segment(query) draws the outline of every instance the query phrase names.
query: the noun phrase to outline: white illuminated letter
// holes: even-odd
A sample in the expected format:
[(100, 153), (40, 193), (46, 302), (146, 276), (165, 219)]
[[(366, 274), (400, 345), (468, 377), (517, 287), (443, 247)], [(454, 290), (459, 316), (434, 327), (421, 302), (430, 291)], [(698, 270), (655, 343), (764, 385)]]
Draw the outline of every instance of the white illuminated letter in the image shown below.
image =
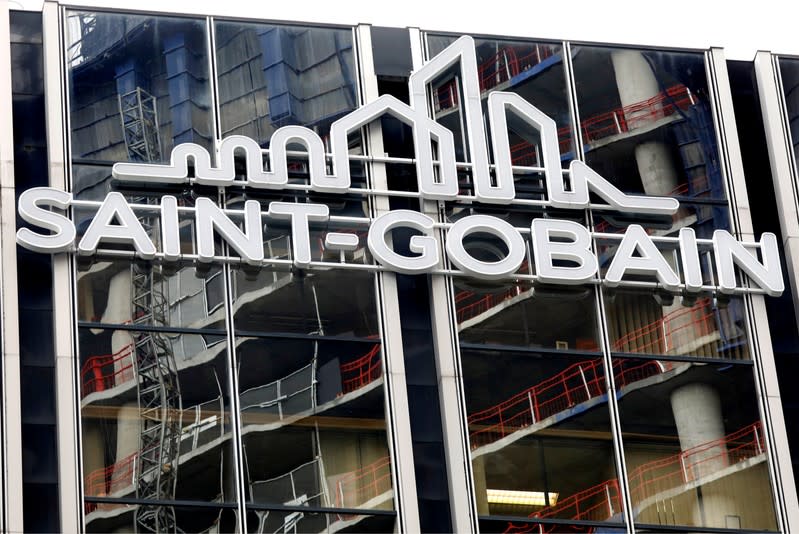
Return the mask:
[[(625, 274), (645, 275), (649, 276), (655, 275), (660, 283), (667, 289), (673, 291), (678, 289), (680, 281), (678, 277), (642, 227), (638, 225), (630, 225), (627, 230), (612, 260), (605, 279), (608, 286), (613, 287), (619, 285)], [(635, 256), (636, 250), (640, 256)]]
[(298, 268), (306, 268), (310, 265), (311, 259), (310, 236), (309, 225), (311, 221), (323, 222), (329, 219), (329, 210), (328, 206), (321, 204), (271, 202), (269, 208), (269, 217), (277, 219), (291, 221), (293, 261)]
[[(396, 210), (384, 214), (375, 219), (369, 230), (367, 241), (370, 252), (378, 262), (394, 271), (405, 274), (421, 274), (436, 266), (439, 261), (438, 250), (436, 246), (436, 241), (431, 235), (434, 225), (433, 219), (418, 212), (407, 210)], [(393, 229), (400, 227), (410, 228), (422, 232), (423, 236), (415, 235), (410, 238), (409, 247), (411, 251), (421, 255), (413, 257), (404, 256), (397, 253), (387, 244), (386, 237)]]
[(180, 245), (179, 222), (177, 199), (168, 195), (161, 198), (161, 232), (164, 260), (169, 261), (176, 261), (179, 259), (181, 250)]
[(680, 230), (679, 237), (681, 262), (686, 292), (696, 292), (700, 291), (703, 283), (702, 277), (701, 266), (695, 233), (693, 229), (687, 227)]
[[(101, 240), (112, 243), (132, 245), (138, 256), (147, 259), (151, 259), (155, 256), (156, 248), (122, 194), (117, 192), (111, 192), (106, 197), (79, 243), (78, 248), (78, 255), (89, 255), (94, 254)], [(118, 224), (114, 224), (114, 220), (118, 221)]]
[[(540, 281), (547, 283), (572, 284), (580, 284), (591, 280), (597, 272), (598, 264), (596, 257), (591, 250), (591, 238), (587, 229), (576, 222), (564, 220), (536, 218), (532, 223), (532, 236), (533, 252), (536, 274)], [(554, 265), (554, 260), (576, 262), (577, 266)], [(552, 241), (552, 238), (565, 239), (568, 241)]]
[(64, 210), (68, 208), (72, 199), (72, 194), (57, 189), (42, 187), (38, 187), (24, 191), (20, 196), (18, 204), (18, 211), (21, 218), (30, 224), (55, 232), (50, 235), (38, 234), (27, 228), (20, 228), (15, 236), (18, 244), (32, 251), (42, 253), (56, 253), (69, 251), (72, 247), (76, 234), (75, 227), (69, 218), (44, 208), (52, 207)]
[(200, 262), (207, 263), (213, 261), (215, 253), (214, 240), (214, 228), (222, 237), (248, 264), (259, 265), (264, 258), (263, 243), (263, 232), (259, 202), (251, 200), (245, 202), (244, 215), (244, 232), (240, 229), (227, 215), (208, 198), (200, 197), (196, 203), (196, 214), (197, 250)]
[(751, 247), (755, 244), (746, 244), (738, 242), (732, 235), (723, 230), (716, 230), (713, 235), (714, 251), (718, 274), (720, 289), (722, 293), (732, 293), (736, 287), (735, 269), (736, 265), (744, 271), (756, 285), (764, 289), (771, 296), (779, 296), (784, 290), (784, 285), (778, 253), (776, 236), (771, 233), (763, 233), (760, 242), (760, 247), (763, 263), (759, 261), (755, 252), (748, 250), (747, 246)]
[[(523, 238), (513, 226), (506, 222), (495, 217), (484, 215), (471, 215), (463, 218), (454, 223), (447, 232), (446, 245), (447, 257), (460, 269), (476, 277), (487, 279), (498, 279), (513, 273), (519, 269), (525, 257), (525, 247)], [(487, 262), (476, 259), (466, 250), (463, 244), (464, 238), (473, 233), (485, 233), (501, 239), (505, 244), (508, 250), (507, 255), (500, 260), (493, 262)]]

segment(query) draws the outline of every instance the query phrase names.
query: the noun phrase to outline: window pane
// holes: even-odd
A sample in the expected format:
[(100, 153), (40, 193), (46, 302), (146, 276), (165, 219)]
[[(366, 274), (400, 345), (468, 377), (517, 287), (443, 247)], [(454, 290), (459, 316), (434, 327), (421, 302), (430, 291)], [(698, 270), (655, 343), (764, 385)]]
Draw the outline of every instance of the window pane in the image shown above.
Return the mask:
[[(504, 40), (477, 38), (475, 42), (478, 80), (465, 80), (457, 64), (434, 79), (429, 85), (435, 120), (453, 132), (455, 141), (456, 160), (469, 161), (466, 109), (462, 104), (464, 83), (478, 83), (482, 112), (486, 112), (488, 95), (495, 91), (516, 93), (556, 122), (561, 164), (566, 168), (575, 157), (571, 118), (566, 87), (566, 78), (561, 44), (518, 40)], [(512, 165), (519, 167), (540, 167), (544, 165), (542, 144), (539, 132), (529, 126), (510, 111), (507, 118), (508, 147), (494, 147), (510, 151)], [(530, 170), (514, 169), (515, 198), (541, 201), (547, 197), (544, 173)], [(458, 36), (430, 34), (428, 38), (429, 56), (433, 57), (456, 40)], [(474, 194), (470, 170), (459, 169), (460, 194)], [(453, 215), (457, 211), (449, 206)], [(477, 142), (485, 142), (481, 137)]]
[(243, 135), (256, 139), (265, 148), (273, 131), (282, 126), (299, 124), (312, 128), (323, 138), (327, 136), (331, 122), (357, 107), (356, 72), (351, 29), (340, 29), (241, 23), (218, 21), (216, 25), (216, 45), (222, 136)]
[(313, 270), (302, 272), (262, 269), (251, 283), (242, 272), (237, 275), (237, 292), (234, 305), (234, 322), (237, 331), (252, 332), (284, 332), (308, 334), (368, 337), (376, 336), (378, 332), (375, 297), (374, 274), (344, 270)]
[(100, 330), (83, 328), (79, 330), (81, 404), (84, 487), (86, 496), (133, 497), (160, 500), (236, 501), (235, 470), (230, 441), (232, 431), (229, 410), (231, 399), (228, 392), (227, 355), (224, 337), (127, 330)]
[(608, 291), (606, 295), (607, 317), (612, 351), (660, 355), (682, 355), (713, 358), (727, 358), (737, 360), (750, 359), (745, 323), (745, 312), (743, 300), (736, 296), (726, 302), (714, 300), (708, 297), (701, 297), (690, 305), (682, 305), (678, 296), (671, 302), (665, 302), (652, 292)]
[(479, 515), (511, 515), (565, 520), (622, 521), (622, 501), (616, 476), (608, 407), (604, 367), (600, 358), (570, 358), (532, 353), (462, 350), (463, 367), (474, 477)]
[(461, 342), (525, 346), (562, 350), (599, 351), (594, 293), (591, 287), (563, 288), (534, 288), (526, 283), (486, 284), (475, 284), (464, 278), (454, 278), (455, 290), (455, 305)]
[(625, 192), (691, 199), (725, 199), (703, 57), (702, 53), (680, 53), (643, 50), (574, 46), (574, 72), (586, 161), (594, 170)]
[(172, 507), (152, 505), (151, 506), (110, 503), (99, 503), (85, 502), (86, 513), (86, 531), (90, 533), (125, 532), (140, 532), (152, 527), (155, 523), (154, 517), (158, 518), (160, 524), (172, 525), (172, 530), (179, 532), (198, 532), (209, 533), (236, 532), (237, 520), (235, 510), (209, 507)]
[(304, 505), (318, 507), (393, 509), (393, 498), (390, 461), (386, 437), (382, 363), (379, 344), (353, 342), (238, 338), (237, 343), (242, 430), (245, 446), (249, 501), (258, 504)]
[(113, 261), (97, 261), (78, 275), (78, 320), (116, 324), (130, 323), (169, 327), (209, 328), (224, 329), (225, 309), (220, 305), (222, 296), (222, 279), (220, 266), (211, 269), (207, 276), (193, 267), (183, 267), (174, 272), (156, 264), (117, 260)]
[(630, 490), (637, 523), (730, 528), (730, 521), (740, 522), (740, 528), (756, 530), (776, 530), (776, 523), (767, 463), (766, 443), (758, 410), (751, 366), (708, 364), (660, 360), (617, 359), (613, 361), (634, 367), (646, 366), (655, 373), (632, 384), (618, 384), (619, 409)]
[(206, 25), (203, 19), (139, 16), (122, 14), (69, 11), (67, 15), (67, 55), (70, 96), (73, 157), (110, 161), (134, 161), (151, 162), (168, 161), (171, 149), (181, 143), (192, 142), (210, 149), (212, 132), (210, 108), (211, 103), (208, 67)]
[(779, 58), (780, 75), (782, 80), (782, 86), (786, 109), (787, 113), (788, 125), (793, 146), (794, 156), (795, 160), (799, 163), (799, 59), (789, 58)]
[(323, 534), (342, 532), (364, 533), (387, 532), (396, 532), (396, 517), (387, 515), (375, 516), (351, 514), (321, 513), (312, 513), (307, 511), (257, 510), (250, 510), (248, 517), (248, 531), (254, 533), (279, 532), (316, 532)]

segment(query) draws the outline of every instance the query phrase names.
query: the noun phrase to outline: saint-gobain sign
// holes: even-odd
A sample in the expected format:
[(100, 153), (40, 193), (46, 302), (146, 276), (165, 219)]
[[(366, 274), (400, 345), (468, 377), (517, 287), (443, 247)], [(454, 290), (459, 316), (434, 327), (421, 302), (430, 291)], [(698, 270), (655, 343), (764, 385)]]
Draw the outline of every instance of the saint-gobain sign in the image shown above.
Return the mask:
[[(288, 186), (287, 144), (300, 142), (307, 150), (308, 191), (364, 194), (364, 190), (351, 187), (347, 135), (387, 114), (412, 127), (419, 198), (430, 200), (461, 200), (492, 204), (525, 204), (515, 199), (514, 170), (510, 153), (507, 121), (510, 114), (540, 136), (542, 167), (532, 169), (545, 177), (547, 200), (539, 203), (561, 209), (586, 209), (592, 193), (606, 204), (592, 207), (639, 214), (675, 215), (680, 204), (673, 198), (627, 195), (580, 161), (572, 161), (568, 170), (562, 170), (556, 122), (516, 94), (497, 91), (487, 97), (487, 113), (494, 166), (492, 176), (485, 139), (474, 42), (464, 36), (410, 76), (410, 106), (386, 94), (332, 123), (329, 155), (317, 133), (300, 126), (281, 127), (271, 136), (268, 166), (262, 162), (263, 151), (255, 140), (231, 135), (217, 144), (216, 166), (203, 146), (183, 144), (173, 148), (169, 164), (116, 163), (111, 174), (128, 185), (160, 183), (184, 187), (194, 185), (279, 190)], [(741, 243), (725, 230), (716, 230), (711, 240), (697, 239), (692, 228), (681, 228), (677, 236), (652, 237), (639, 225), (630, 225), (623, 235), (593, 233), (574, 221), (532, 217), (529, 226), (517, 229), (502, 219), (486, 215), (468, 215), (451, 224), (439, 222), (419, 212), (398, 209), (364, 221), (368, 226), (367, 246), (377, 263), (357, 267), (411, 274), (430, 273), (464, 274), (485, 279), (522, 278), (553, 284), (601, 283), (608, 286), (649, 284), (670, 292), (688, 294), (709, 291), (728, 293), (755, 291), (778, 296), (784, 289), (775, 235), (765, 232), (758, 243)], [(120, 193), (112, 192), (101, 202), (78, 201), (67, 192), (51, 188), (35, 188), (21, 194), (18, 206), (20, 217), (41, 231), (22, 228), (16, 233), (19, 245), (41, 253), (76, 252), (87, 257), (104, 252), (101, 243), (129, 245), (131, 256), (168, 262), (191, 260), (206, 263), (222, 260), (215, 248), (215, 235), (221, 237), (245, 264), (255, 267), (279, 264), (282, 260), (265, 256), (264, 225), (287, 220), (291, 228), (292, 265), (299, 268), (348, 267), (346, 252), (358, 249), (359, 235), (347, 232), (327, 232), (324, 248), (343, 252), (341, 262), (312, 261), (311, 226), (353, 218), (331, 216), (325, 204), (271, 202), (265, 212), (258, 201), (246, 201), (243, 210), (220, 209), (210, 199), (199, 197), (194, 208), (179, 207), (175, 196), (163, 196), (159, 206), (130, 205)], [(462, 104), (471, 163), (456, 162), (453, 133), (429, 117), (426, 88), (433, 79), (458, 62), (462, 77)], [(507, 252), (498, 261), (484, 261), (473, 256), (464, 241), (472, 234), (487, 234), (504, 242)], [(79, 240), (74, 222), (62, 213), (72, 207), (96, 208), (96, 213)], [(419, 232), (410, 239), (411, 256), (396, 252), (387, 238), (394, 229), (404, 227)], [(180, 217), (193, 219), (196, 254), (181, 254)], [(470, 167), (474, 195), (459, 195), (457, 165)], [(160, 219), (159, 249), (139, 221), (143, 214)], [(246, 179), (236, 179), (234, 154), (245, 154)], [(592, 247), (592, 237), (612, 242), (600, 260)], [(705, 271), (711, 270), (712, 284), (703, 280), (702, 258), (710, 256)], [(437, 244), (436, 229), (444, 229), (444, 252)], [(456, 270), (442, 268), (444, 253)], [(527, 272), (518, 272), (528, 258)]]

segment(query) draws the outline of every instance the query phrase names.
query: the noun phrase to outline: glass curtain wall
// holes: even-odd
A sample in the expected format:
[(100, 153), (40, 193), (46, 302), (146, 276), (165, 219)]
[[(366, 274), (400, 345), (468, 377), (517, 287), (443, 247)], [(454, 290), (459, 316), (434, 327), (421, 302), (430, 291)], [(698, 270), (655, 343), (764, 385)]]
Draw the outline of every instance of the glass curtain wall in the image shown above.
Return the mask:
[[(512, 532), (623, 531), (625, 517), (632, 517), (636, 529), (696, 527), (771, 530), (777, 529), (760, 413), (756, 396), (743, 299), (702, 296), (691, 299), (673, 298), (653, 290), (600, 289), (594, 287), (531, 285), (523, 276), (535, 273), (528, 254), (516, 283), (490, 283), (453, 275), (452, 296), (462, 366), (476, 502), (482, 530)], [(523, 230), (537, 217), (568, 219), (589, 226), (598, 234), (593, 245), (603, 276), (628, 224), (641, 225), (676, 268), (679, 252), (657, 238), (676, 235), (682, 227), (692, 227), (700, 238), (710, 238), (714, 229), (731, 229), (703, 54), (475, 38), (483, 112), (488, 93), (498, 90), (516, 92), (556, 121), (562, 165), (579, 158), (625, 193), (677, 197), (680, 210), (670, 217), (642, 216), (599, 210), (560, 212), (549, 207), (512, 206), (497, 209), (456, 202), (446, 203), (446, 223), (478, 213), (492, 214)], [(544, 177), (529, 167), (540, 167), (540, 138), (509, 119), (509, 136), (517, 199), (546, 200)], [(462, 139), (467, 136), (459, 103), (459, 72), (445, 73), (428, 88), (434, 117)], [(486, 261), (501, 260), (508, 248), (485, 233), (468, 236), (465, 247), (474, 257)], [(428, 57), (433, 57), (457, 37), (427, 34)], [(702, 254), (704, 284), (715, 284), (711, 256)], [(463, 173), (461, 193), (468, 194), (469, 173)], [(627, 494), (633, 509), (624, 511)], [(626, 479), (616, 470), (624, 464)], [(609, 396), (608, 381), (616, 391)]]
[[(291, 268), (292, 242), (290, 227), (267, 222), (264, 234), (265, 257), (278, 260), (270, 266), (247, 270), (221, 263), (197, 264), (193, 215), (180, 212), (181, 261), (170, 263), (125, 258), (126, 246), (102, 241), (97, 255), (78, 258), (76, 278), (85, 525), (88, 532), (151, 531), (228, 532), (245, 527), (248, 532), (305, 531), (392, 531), (395, 518), (383, 374), (383, 356), (374, 273), (332, 268), (301, 270)], [(265, 212), (272, 201), (326, 203), (332, 213), (363, 216), (369, 211), (366, 201), (297, 192), (253, 193), (238, 185), (229, 188), (144, 186), (133, 191), (111, 178), (113, 162), (168, 162), (173, 147), (192, 142), (212, 152), (218, 139), (241, 134), (258, 141), (266, 159), (271, 134), (282, 125), (305, 125), (325, 138), (331, 122), (358, 105), (357, 73), (352, 30), (287, 26), (101, 12), (65, 11), (67, 81), (69, 86), (72, 190), (77, 200), (101, 201), (108, 192), (119, 191), (134, 205), (158, 204), (165, 193), (175, 196), (180, 207), (192, 207), (201, 196), (223, 209), (239, 209), (245, 200), (258, 200)], [(307, 163), (302, 146), (289, 145), (291, 184), (308, 184)], [(161, 221), (144, 207), (135, 209), (139, 221), (157, 245)], [(312, 228), (313, 260), (340, 256), (324, 249), (324, 227)], [(73, 210), (79, 234), (86, 231), (97, 205), (86, 204)], [(364, 234), (351, 259), (368, 262)], [(353, 165), (355, 187), (366, 183), (366, 169)], [(229, 257), (233, 252), (218, 238), (215, 253)], [(353, 135), (350, 153), (363, 151), (359, 135)]]

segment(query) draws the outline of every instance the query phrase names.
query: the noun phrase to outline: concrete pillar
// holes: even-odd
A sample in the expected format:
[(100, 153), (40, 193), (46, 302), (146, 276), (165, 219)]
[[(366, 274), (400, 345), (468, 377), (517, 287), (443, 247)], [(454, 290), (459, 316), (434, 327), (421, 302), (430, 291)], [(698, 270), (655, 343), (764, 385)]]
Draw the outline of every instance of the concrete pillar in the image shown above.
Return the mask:
[[(620, 50), (612, 53), (611, 57), (622, 107), (645, 101), (659, 94), (660, 88), (651, 68), (641, 52), (630, 50)], [(648, 195), (664, 196), (669, 194), (678, 186), (679, 180), (668, 146), (658, 141), (647, 141), (635, 147), (635, 156), (644, 191)], [(642, 110), (625, 116), (625, 120), (634, 124), (637, 117), (652, 112), (648, 110)]]
[[(104, 457), (105, 443), (101, 428), (95, 423), (84, 419), (82, 426), (82, 455), (84, 475), (84, 480), (86, 480), (94, 473), (105, 468)], [(94, 483), (90, 486), (86, 486), (85, 490), (87, 495), (98, 496), (105, 496), (107, 492), (107, 488), (100, 488), (99, 483)]]
[(141, 431), (141, 423), (139, 406), (137, 402), (130, 402), (121, 406), (117, 413), (117, 437), (115, 463), (117, 466), (113, 475), (115, 481), (119, 489), (129, 486), (126, 480), (129, 475), (131, 484), (134, 479), (133, 464), (119, 464), (139, 449), (139, 443)]
[[(648, 100), (660, 94), (660, 87), (649, 64), (641, 52), (632, 50), (620, 50), (612, 53), (611, 57), (622, 108)], [(679, 186), (680, 178), (668, 145), (659, 141), (647, 141), (638, 144), (634, 151), (636, 161), (644, 192), (648, 195), (661, 196), (668, 196)], [(664, 329), (664, 352), (671, 354), (697, 353), (698, 347), (686, 346), (695, 340), (694, 330), (689, 323), (693, 320), (690, 313), (673, 316)], [(631, 129), (635, 128), (636, 118), (653, 113), (651, 108), (628, 113), (624, 120), (633, 122)], [(672, 305), (664, 307), (662, 315), (667, 316), (682, 309), (681, 304), (677, 301)], [(666, 256), (675, 272), (679, 272), (671, 256)], [(674, 218), (681, 219), (687, 214), (681, 210)], [(652, 105), (656, 110), (662, 105), (658, 103)], [(685, 350), (680, 349), (685, 346)]]
[[(671, 403), (680, 443), (681, 450), (685, 451), (710, 442), (722, 440), (725, 435), (722, 414), (721, 400), (716, 390), (711, 385), (700, 383), (690, 383), (675, 389), (671, 395)], [(736, 504), (727, 486), (723, 485), (702, 485), (698, 490), (696, 503), (692, 512), (692, 524), (699, 526), (725, 528), (727, 515), (736, 515)], [(694, 481), (718, 472), (727, 466), (727, 451), (726, 444), (720, 443), (703, 451), (684, 456), (683, 465), (687, 481)]]
[[(123, 324), (132, 321), (132, 304), (131, 295), (132, 277), (130, 269), (124, 269), (111, 277), (108, 292), (108, 300), (101, 320), (105, 323), (116, 324)], [(133, 365), (133, 353), (129, 356), (117, 359), (114, 363), (115, 383), (111, 384), (112, 387), (132, 379), (135, 369)], [(133, 343), (133, 339), (129, 331), (117, 330), (112, 333), (111, 351), (115, 355)]]
[(473, 459), (472, 464), (474, 487), (478, 515), (489, 515), (489, 507), (487, 497), (487, 485), (485, 473), (485, 462), (483, 456), (479, 456)]

